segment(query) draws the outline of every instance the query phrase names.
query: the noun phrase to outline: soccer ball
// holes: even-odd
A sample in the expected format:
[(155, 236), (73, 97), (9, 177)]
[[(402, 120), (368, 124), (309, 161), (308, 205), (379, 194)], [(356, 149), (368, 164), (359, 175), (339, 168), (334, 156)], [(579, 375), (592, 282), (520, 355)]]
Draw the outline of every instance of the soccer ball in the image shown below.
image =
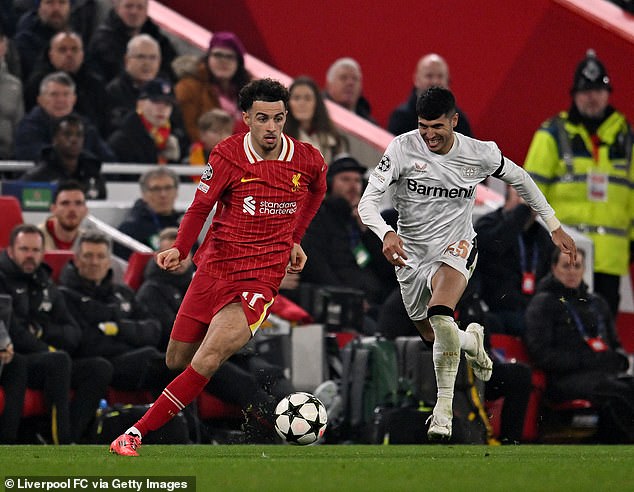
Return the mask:
[(280, 437), (291, 444), (306, 445), (314, 443), (324, 434), (327, 423), (327, 415), (325, 407), (320, 400), (311, 394), (304, 392), (295, 392), (282, 399), (277, 405), (275, 409), (275, 429)]

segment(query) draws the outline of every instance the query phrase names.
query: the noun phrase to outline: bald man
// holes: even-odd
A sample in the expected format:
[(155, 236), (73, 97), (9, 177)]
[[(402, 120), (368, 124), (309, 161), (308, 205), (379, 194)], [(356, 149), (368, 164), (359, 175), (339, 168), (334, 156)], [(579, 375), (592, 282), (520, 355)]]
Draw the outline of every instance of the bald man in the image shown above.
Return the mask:
[[(416, 102), (419, 96), (432, 86), (437, 86), (445, 88), (449, 88), (449, 68), (445, 60), (439, 54), (431, 53), (423, 56), (418, 62), (416, 69), (413, 75), (413, 82), (414, 86), (407, 100), (394, 109), (390, 117), (387, 130), (396, 135), (417, 129)], [(455, 131), (463, 134), (467, 136), (472, 136), (470, 125), (463, 111), (457, 108), (459, 115), (458, 122)]]

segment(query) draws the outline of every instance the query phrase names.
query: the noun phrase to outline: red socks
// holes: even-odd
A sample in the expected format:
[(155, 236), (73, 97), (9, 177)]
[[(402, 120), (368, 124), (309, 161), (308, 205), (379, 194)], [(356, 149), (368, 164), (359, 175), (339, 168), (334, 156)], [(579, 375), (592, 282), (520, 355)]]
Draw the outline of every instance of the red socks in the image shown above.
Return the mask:
[(209, 379), (196, 372), (189, 364), (184, 371), (171, 382), (139, 421), (133, 426), (144, 436), (150, 431), (156, 430), (164, 425), (183, 409), (187, 405), (193, 401), (202, 391), (209, 381)]

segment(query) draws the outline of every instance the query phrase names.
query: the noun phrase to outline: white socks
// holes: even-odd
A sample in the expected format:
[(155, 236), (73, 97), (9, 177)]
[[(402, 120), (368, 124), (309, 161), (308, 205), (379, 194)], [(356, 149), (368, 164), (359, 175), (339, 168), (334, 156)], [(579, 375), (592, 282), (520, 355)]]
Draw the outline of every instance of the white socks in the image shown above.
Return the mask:
[(458, 329), (457, 330), (458, 337), (460, 341), (460, 348), (469, 354), (469, 355), (474, 356), (477, 354), (478, 344), (476, 338), (472, 333), (468, 333), (462, 330)]
[(451, 416), (455, 382), (460, 359), (461, 342), (458, 328), (453, 317), (445, 315), (434, 315), (429, 317), (429, 321), (434, 331), (435, 337), (433, 348), (433, 358), (438, 392), (437, 393), (438, 400), (434, 411), (435, 415), (437, 409), (445, 415)]

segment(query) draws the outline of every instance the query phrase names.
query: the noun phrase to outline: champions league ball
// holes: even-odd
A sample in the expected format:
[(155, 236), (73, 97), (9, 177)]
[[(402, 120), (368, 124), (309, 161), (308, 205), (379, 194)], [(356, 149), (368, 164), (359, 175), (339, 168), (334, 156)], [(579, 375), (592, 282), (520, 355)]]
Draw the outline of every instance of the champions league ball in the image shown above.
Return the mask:
[(280, 437), (291, 444), (306, 445), (314, 443), (324, 434), (327, 423), (327, 416), (326, 409), (319, 399), (311, 394), (303, 392), (295, 392), (282, 399), (275, 408), (275, 429)]

